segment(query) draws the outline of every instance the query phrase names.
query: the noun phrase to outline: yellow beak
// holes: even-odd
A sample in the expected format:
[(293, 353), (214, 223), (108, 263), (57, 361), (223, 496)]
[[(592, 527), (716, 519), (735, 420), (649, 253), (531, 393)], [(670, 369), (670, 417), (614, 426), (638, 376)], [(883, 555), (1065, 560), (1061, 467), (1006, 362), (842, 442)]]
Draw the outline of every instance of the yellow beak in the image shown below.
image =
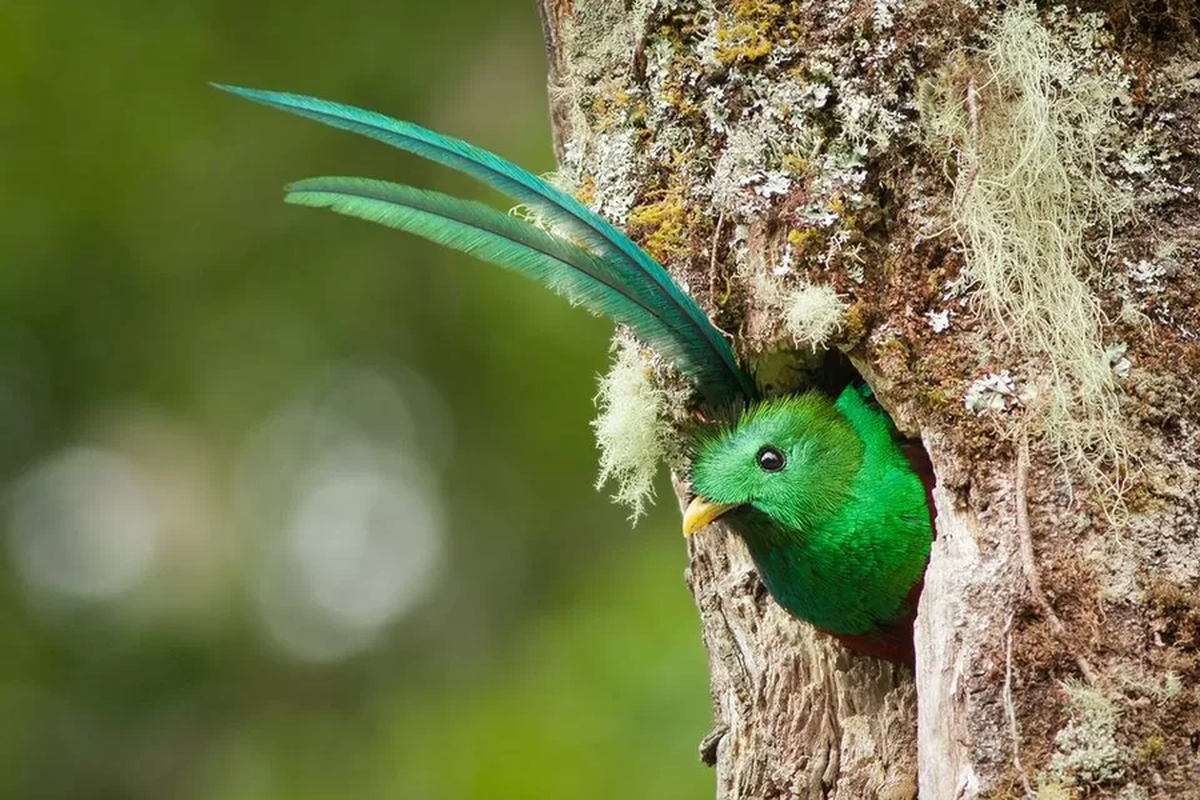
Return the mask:
[(697, 496), (691, 502), (684, 513), (682, 529), (685, 536), (692, 535), (727, 512), (737, 507), (739, 504), (729, 504), (713, 503), (703, 497)]

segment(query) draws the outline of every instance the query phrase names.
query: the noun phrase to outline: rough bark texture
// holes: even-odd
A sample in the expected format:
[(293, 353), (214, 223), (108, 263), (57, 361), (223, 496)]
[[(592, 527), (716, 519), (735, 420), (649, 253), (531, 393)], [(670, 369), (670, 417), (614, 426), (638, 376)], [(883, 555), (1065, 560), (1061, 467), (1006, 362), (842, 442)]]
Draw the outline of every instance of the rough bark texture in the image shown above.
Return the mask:
[[(700, 754), (716, 768), (718, 798), (1200, 797), (1200, 505), (1198, 300), (1200, 132), (1200, 14), (1191, 0), (1090, 0), (1084, 9), (978, 0), (541, 0), (549, 55), (552, 122), (562, 173), (585, 201), (628, 231), (704, 304), (770, 390), (803, 387), (814, 366), (811, 350), (835, 346), (850, 357), (905, 432), (922, 437), (938, 475), (938, 533), (917, 620), (917, 672), (855, 656), (783, 613), (767, 596), (740, 541), (716, 530), (691, 540), (688, 580), (699, 606), (710, 663), (715, 725)], [(1119, 195), (1133, 205), (1095, 214), (1061, 261), (1085, 296), (1080, 307), (1096, 320), (1094, 363), (1057, 337), (1063, 293), (1048, 273), (988, 272), (1007, 241), (994, 231), (1020, 218), (1022, 202), (995, 202), (980, 223), (979, 200), (1034, 159), (1045, 159), (1024, 197), (1062, 177), (1061, 204), (1093, 191), (1092, 211)], [(1006, 163), (1011, 121), (1041, 101), (1052, 148), (1018, 142)], [(816, 320), (810, 286), (831, 287), (843, 303), (840, 327)], [(1045, 301), (1043, 336), (1022, 317), (1022, 297)], [(1028, 36), (999, 37), (1014, 14), (1033, 26)], [(1044, 38), (1053, 44), (1038, 61), (1020, 43)], [(1053, 246), (1068, 238), (1070, 219), (1049, 233)], [(1066, 412), (1050, 405), (1056, 387), (1065, 387)], [(1061, 415), (1077, 409), (1087, 425), (1073, 427)]]

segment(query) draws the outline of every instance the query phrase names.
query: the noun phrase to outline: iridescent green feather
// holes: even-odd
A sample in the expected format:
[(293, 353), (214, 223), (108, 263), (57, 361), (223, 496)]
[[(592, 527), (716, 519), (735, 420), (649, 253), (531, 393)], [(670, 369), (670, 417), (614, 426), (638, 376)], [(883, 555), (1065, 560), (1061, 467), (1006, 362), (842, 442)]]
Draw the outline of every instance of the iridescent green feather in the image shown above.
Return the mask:
[(534, 279), (589, 310), (629, 326), (639, 338), (683, 365), (693, 356), (681, 346), (672, 321), (623, 284), (611, 261), (484, 204), (455, 198), (444, 194), (378, 180), (348, 177), (320, 177), (297, 182), (287, 187), (286, 202), (326, 209), (415, 234)]
[[(646, 342), (669, 353), (682, 372), (695, 380), (702, 395), (712, 404), (746, 403), (757, 397), (754, 384), (737, 364), (730, 347), (700, 308), (674, 283), (662, 267), (616, 228), (575, 199), (525, 170), (481, 148), (378, 113), (311, 97), (213, 84), (224, 91), (348, 131), (358, 133), (466, 173), (540, 212), (551, 222), (607, 263), (608, 269), (625, 294), (654, 316), (653, 320), (618, 319), (636, 329), (665, 326), (657, 340)], [(415, 222), (404, 229), (423, 236), (422, 222)], [(450, 240), (436, 239), (446, 245)]]

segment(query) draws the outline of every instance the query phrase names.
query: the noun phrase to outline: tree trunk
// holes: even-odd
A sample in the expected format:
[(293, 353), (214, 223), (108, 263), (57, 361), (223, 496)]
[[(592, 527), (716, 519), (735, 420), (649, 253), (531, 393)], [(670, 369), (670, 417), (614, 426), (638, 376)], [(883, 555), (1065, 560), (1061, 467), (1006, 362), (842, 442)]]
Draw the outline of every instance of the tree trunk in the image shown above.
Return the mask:
[(702, 303), (771, 390), (803, 387), (825, 348), (844, 351), (906, 434), (921, 438), (935, 466), (937, 532), (916, 626), (917, 670), (854, 655), (781, 611), (767, 596), (739, 539), (714, 528), (690, 540), (688, 580), (699, 608), (710, 658), (714, 724), (700, 755), (716, 768), (718, 798), (1200, 797), (1200, 532), (1197, 375), (1200, 134), (1200, 15), (1193, 0), (1089, 0), (1085, 9), (983, 0), (541, 0), (549, 57), (552, 123), (562, 174), (591, 206), (628, 231)]

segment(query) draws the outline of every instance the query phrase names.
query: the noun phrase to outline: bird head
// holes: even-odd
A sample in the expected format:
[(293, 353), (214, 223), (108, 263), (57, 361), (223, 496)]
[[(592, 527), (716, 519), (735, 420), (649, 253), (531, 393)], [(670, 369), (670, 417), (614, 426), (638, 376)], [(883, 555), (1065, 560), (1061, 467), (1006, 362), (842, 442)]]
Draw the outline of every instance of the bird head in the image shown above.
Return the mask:
[(765, 520), (782, 531), (802, 531), (838, 510), (846, 500), (850, 482), (862, 459), (863, 443), (844, 416), (827, 396), (817, 392), (803, 394), (768, 400), (750, 407), (735, 424), (701, 439), (692, 454), (691, 481), (695, 496), (684, 515), (683, 530), (686, 536), (694, 533), (727, 513), (737, 529), (736, 518), (750, 516)]

